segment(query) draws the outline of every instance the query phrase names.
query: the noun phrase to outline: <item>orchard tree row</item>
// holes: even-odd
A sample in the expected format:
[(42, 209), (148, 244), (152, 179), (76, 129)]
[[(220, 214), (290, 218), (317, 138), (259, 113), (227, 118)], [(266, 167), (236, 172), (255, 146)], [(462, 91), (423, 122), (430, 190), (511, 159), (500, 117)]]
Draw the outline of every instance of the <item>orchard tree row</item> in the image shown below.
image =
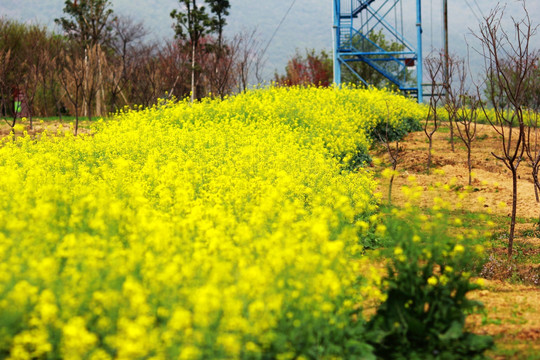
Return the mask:
[[(451, 151), (455, 152), (454, 141), (460, 141), (467, 151), (468, 185), (472, 186), (472, 169), (474, 165), (471, 156), (477, 141), (477, 123), (484, 122), (491, 126), (499, 140), (499, 145), (490, 153), (507, 168), (512, 177), (512, 198), (509, 235), (508, 236), (508, 258), (512, 257), (517, 211), (518, 187), (518, 169), (522, 163), (530, 168), (537, 202), (540, 203), (540, 69), (540, 50), (533, 47), (539, 27), (530, 16), (525, 3), (522, 2), (523, 17), (519, 18), (512, 18), (512, 27), (508, 31), (502, 26), (506, 8), (498, 5), (483, 19), (475, 35), (480, 44), (480, 51), (484, 58), (484, 76), (480, 81), (470, 80), (468, 64), (468, 60), (442, 51), (430, 54), (424, 61), (430, 94), (427, 113), (422, 124), (422, 129), (426, 136), (428, 145), (426, 171), (429, 175), (432, 164), (432, 151), (435, 133), (441, 128), (444, 119), (450, 130)], [(389, 132), (388, 127), (379, 129), (377, 137), (387, 152), (393, 170), (396, 170), (403, 149), (400, 145), (401, 137)], [(392, 186), (394, 174), (390, 178), (388, 197), (391, 203)]]

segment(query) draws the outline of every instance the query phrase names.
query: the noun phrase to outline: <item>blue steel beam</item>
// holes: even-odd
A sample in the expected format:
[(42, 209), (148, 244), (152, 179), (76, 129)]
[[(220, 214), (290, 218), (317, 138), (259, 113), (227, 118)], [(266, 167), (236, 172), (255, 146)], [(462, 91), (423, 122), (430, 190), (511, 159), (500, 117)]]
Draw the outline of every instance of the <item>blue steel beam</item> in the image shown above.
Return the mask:
[[(375, 3), (376, 0), (335, 0), (333, 9), (334, 23), (334, 81), (337, 85), (341, 85), (342, 65), (353, 73), (361, 82), (367, 85), (365, 80), (348, 64), (354, 62), (364, 62), (378, 72), (403, 91), (417, 94), (418, 102), (422, 102), (422, 42), (421, 0), (416, 0), (417, 16), (416, 22), (417, 30), (417, 46), (415, 47), (396, 29), (385, 19), (401, 0), (381, 0)], [(405, 51), (387, 51), (371, 40), (369, 36), (378, 27), (382, 27), (392, 37), (391, 41), (396, 41), (405, 47)], [(417, 77), (415, 86), (406, 83), (406, 77), (407, 67), (411, 62), (416, 63)], [(368, 52), (357, 48), (359, 44), (352, 41), (356, 38), (371, 48)], [(387, 68), (383, 63), (395, 63), (394, 68)], [(360, 31), (353, 25), (360, 21), (361, 22)], [(363, 21), (361, 14), (365, 14), (366, 22)]]
[(355, 17), (368, 6), (376, 0), (368, 0), (366, 1), (361, 1), (361, 3), (358, 8), (352, 11), (352, 16)]
[(423, 69), (423, 65), (422, 42), (422, 32), (423, 32), (422, 28), (421, 5), (421, 0), (417, 0), (417, 20), (416, 24), (417, 30), (417, 59), (418, 57), (417, 66), (417, 78), (418, 98), (418, 102), (421, 103), (423, 102), (423, 91), (422, 87)]
[(333, 13), (333, 18), (334, 22), (333, 26), (334, 30), (334, 58), (334, 72), (333, 70), (334, 78), (334, 83), (340, 86), (341, 82), (341, 64), (339, 52), (340, 40), (340, 6), (341, 4), (339, 0), (334, 0)]
[[(389, 31), (391, 35), (395, 37), (398, 41), (411, 50), (415, 47), (407, 41), (403, 35), (399, 33), (397, 29), (396, 29), (383, 18), (388, 14), (391, 9), (385, 14), (381, 17), (378, 13), (378, 11), (376, 11), (370, 7), (367, 7), (367, 11), (371, 14), (371, 16), (377, 20), (376, 24), (372, 25), (365, 33), (368, 34), (374, 31), (376, 26), (380, 24), (387, 30)], [(395, 7), (400, 0), (396, 0), (392, 7)]]

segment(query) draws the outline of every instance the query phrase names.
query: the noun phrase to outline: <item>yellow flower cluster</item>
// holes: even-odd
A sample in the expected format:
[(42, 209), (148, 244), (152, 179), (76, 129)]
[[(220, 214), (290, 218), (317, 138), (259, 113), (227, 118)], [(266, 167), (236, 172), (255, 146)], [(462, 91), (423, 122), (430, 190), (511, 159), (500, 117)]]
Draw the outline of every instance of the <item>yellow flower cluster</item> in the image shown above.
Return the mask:
[(38, 140), (25, 137), (0, 145), (0, 353), (11, 360), (44, 358), (85, 359), (216, 359), (257, 358), (272, 350), (283, 358), (296, 349), (294, 331), (314, 339), (346, 326), (361, 300), (354, 262), (349, 260), (359, 252), (358, 239), (367, 218), (377, 209), (373, 194), (375, 183), (369, 172), (342, 172), (339, 155), (350, 156), (369, 143), (364, 132), (387, 111), (386, 101), (390, 101), (394, 117), (417, 111), (403, 98), (378, 90), (269, 88), (226, 99), (190, 103), (164, 104), (137, 112), (128, 111), (107, 122), (101, 122), (91, 136), (43, 136)]
[[(478, 123), (483, 124), (491, 124), (498, 125), (500, 120), (499, 117), (502, 114), (506, 120), (514, 119), (513, 121), (517, 122), (511, 110), (507, 109), (504, 110), (498, 115), (494, 109), (490, 107), (483, 108), (479, 106), (474, 114), (471, 113), (471, 108), (459, 108), (457, 113), (458, 121), (463, 120), (459, 116), (465, 116), (469, 119), (473, 118), (474, 121), (473, 115), (475, 116)], [(525, 125), (530, 125), (534, 123), (538, 115), (539, 114), (532, 109), (528, 109), (524, 108), (522, 114)], [(447, 121), (449, 120), (449, 114), (448, 109), (444, 107), (437, 108), (437, 114), (440, 120)], [(423, 107), (425, 117), (427, 117), (428, 111), (428, 106)]]

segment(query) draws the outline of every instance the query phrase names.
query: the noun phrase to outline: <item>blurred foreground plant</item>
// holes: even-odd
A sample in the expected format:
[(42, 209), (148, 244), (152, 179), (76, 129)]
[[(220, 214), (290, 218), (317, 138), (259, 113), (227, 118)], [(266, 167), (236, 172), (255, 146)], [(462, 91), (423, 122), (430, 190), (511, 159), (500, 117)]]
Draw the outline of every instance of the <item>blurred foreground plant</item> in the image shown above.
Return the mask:
[[(466, 315), (481, 308), (482, 304), (467, 298), (467, 293), (481, 287), (479, 281), (471, 281), (471, 261), (482, 253), (482, 246), (476, 245), (474, 249), (465, 242), (456, 242), (456, 236), (450, 236), (451, 219), (439, 212), (428, 217), (412, 206), (404, 210), (395, 210), (384, 218), (385, 236), (395, 244), (385, 256), (389, 259), (386, 266), (388, 275), (384, 284), (387, 297), (368, 324), (372, 343), (376, 350), (376, 355), (385, 359), (414, 359), (464, 359), (483, 358), (483, 352), (493, 346), (491, 337), (472, 334), (464, 329)], [(454, 224), (461, 220), (455, 218)]]

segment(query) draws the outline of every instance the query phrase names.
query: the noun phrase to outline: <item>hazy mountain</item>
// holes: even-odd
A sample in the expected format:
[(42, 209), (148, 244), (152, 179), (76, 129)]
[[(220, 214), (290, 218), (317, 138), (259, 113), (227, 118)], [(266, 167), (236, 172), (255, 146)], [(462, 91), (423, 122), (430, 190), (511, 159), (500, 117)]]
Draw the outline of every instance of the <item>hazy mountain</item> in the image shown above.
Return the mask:
[[(266, 76), (271, 79), (275, 70), (282, 73), (288, 58), (294, 54), (296, 49), (302, 51), (307, 48), (332, 50), (332, 0), (231, 0), (231, 12), (226, 30), (228, 36), (232, 36), (243, 29), (250, 30), (257, 29), (261, 42), (266, 45), (291, 5), (294, 4), (266, 51), (267, 63)], [(478, 48), (478, 43), (471, 34), (471, 29), (475, 32), (478, 27), (478, 18), (485, 16), (496, 3), (492, 0), (449, 0), (449, 32), (451, 52), (466, 56), (468, 42), (472, 48)], [(170, 38), (174, 35), (172, 28), (172, 20), (169, 15), (172, 9), (178, 6), (178, 0), (112, 0), (113, 8), (116, 13), (127, 15), (139, 20), (143, 20), (150, 31), (152, 37), (157, 39)], [(23, 21), (36, 21), (54, 28), (54, 18), (62, 16), (64, 0), (0, 0), (0, 15)], [(424, 55), (434, 48), (441, 48), (441, 27), (442, 9), (441, 0), (423, 1)], [(415, 42), (415, 8), (416, 0), (403, 0), (405, 32), (412, 34), (411, 42)], [(508, 0), (506, 14), (520, 16), (520, 3), (515, 0)], [(534, 19), (540, 14), (540, 1), (527, 1), (530, 16)], [(481, 57), (471, 50), (471, 61), (474, 73), (480, 70)], [(535, 47), (540, 48), (539, 38), (535, 40)]]

